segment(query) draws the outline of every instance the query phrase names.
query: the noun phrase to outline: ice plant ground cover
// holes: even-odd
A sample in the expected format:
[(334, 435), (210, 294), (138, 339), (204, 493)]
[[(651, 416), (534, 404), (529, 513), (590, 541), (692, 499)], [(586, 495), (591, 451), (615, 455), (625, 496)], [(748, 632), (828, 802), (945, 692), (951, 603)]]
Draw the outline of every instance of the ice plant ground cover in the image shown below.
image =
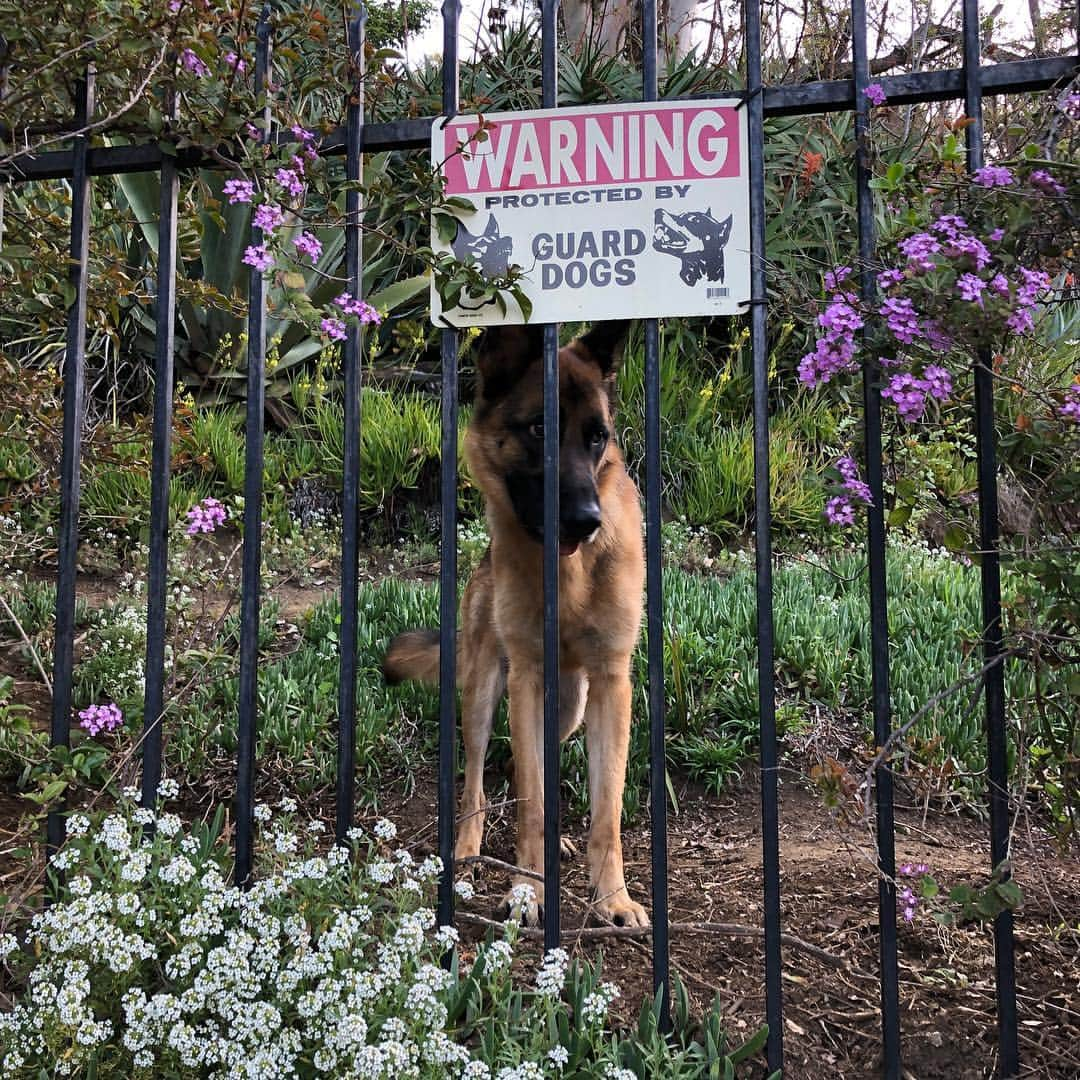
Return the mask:
[[(228, 882), (230, 852), (219, 834), (224, 814), (188, 829), (174, 812), (139, 809), (128, 792), (113, 811), (68, 816), (68, 841), (51, 862), (56, 901), (0, 940), (0, 960), (21, 988), (10, 1011), (0, 1015), (0, 1072), (11, 1080), (37, 1080), (41, 1075), (123, 1078), (458, 1077), (468, 1080), (539, 1080), (546, 1076), (632, 1080), (636, 1077), (725, 1075), (762, 1044), (761, 1034), (729, 1056), (714, 1016), (707, 1017), (705, 1046), (679, 1033), (669, 1042), (658, 1034), (654, 1014), (646, 1003), (636, 1035), (621, 1037), (607, 1029), (607, 1012), (619, 989), (559, 949), (545, 956), (536, 971), (516, 958), (516, 923), (467, 954), (458, 950), (456, 930), (438, 926), (430, 902), (441, 863), (395, 847), (393, 824), (381, 820), (370, 835), (354, 828), (349, 847), (325, 847), (320, 822), (303, 826), (294, 818), (295, 802), (255, 807), (261, 833), (256, 882), (245, 891)], [(174, 795), (176, 783), (165, 780), (162, 791)]]

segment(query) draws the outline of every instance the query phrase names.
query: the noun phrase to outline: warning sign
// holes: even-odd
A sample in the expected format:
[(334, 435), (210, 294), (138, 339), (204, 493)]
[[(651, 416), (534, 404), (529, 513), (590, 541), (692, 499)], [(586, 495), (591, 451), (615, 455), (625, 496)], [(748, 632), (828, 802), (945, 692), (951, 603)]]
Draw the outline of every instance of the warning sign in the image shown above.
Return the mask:
[[(735, 314), (750, 297), (750, 246), (746, 117), (737, 100), (600, 106), (484, 115), (482, 141), (475, 139), (482, 122), (476, 115), (435, 120), (432, 130), (432, 161), (444, 173), (446, 195), (468, 200), (475, 210), (457, 214), (457, 230), (450, 243), (433, 234), (432, 247), (475, 265), (488, 280), (503, 279), (514, 265), (522, 269), (521, 286), (533, 305), (531, 323), (688, 315)], [(508, 294), (506, 315), (491, 297), (462, 295), (456, 307), (445, 310), (433, 285), (431, 306), (433, 322), (461, 326), (524, 322), (522, 311)]]

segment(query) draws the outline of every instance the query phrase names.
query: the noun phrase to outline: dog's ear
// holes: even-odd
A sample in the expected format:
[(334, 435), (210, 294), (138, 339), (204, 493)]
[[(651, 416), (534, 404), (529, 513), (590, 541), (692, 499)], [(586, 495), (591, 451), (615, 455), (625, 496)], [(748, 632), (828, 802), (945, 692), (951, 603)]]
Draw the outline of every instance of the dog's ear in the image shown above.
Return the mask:
[(488, 327), (482, 336), (476, 360), (476, 367), (479, 377), (478, 398), (492, 402), (505, 395), (517, 382), (527, 367), (543, 356), (543, 326), (539, 324)]
[(581, 336), (577, 342), (579, 349), (600, 368), (602, 374), (607, 377), (616, 370), (620, 362), (630, 324), (628, 320), (597, 322), (589, 332)]
[(733, 218), (730, 214), (724, 221), (720, 223), (719, 236), (719, 243), (724, 246), (728, 241), (731, 231)]
[(492, 215), (489, 219), (484, 235), (489, 238), (498, 238), (500, 235), (499, 225), (496, 218)]

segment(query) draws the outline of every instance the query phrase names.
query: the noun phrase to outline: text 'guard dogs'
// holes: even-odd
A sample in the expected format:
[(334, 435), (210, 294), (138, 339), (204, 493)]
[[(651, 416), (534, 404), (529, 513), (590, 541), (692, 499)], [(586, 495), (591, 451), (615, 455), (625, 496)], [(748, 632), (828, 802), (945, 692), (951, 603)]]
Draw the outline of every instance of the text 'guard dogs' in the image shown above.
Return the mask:
[[(614, 439), (615, 376), (628, 324), (601, 323), (559, 352), (560, 459), (559, 586), (560, 634), (560, 739), (585, 723), (590, 795), (589, 867), (595, 912), (618, 925), (647, 926), (646, 910), (629, 896), (624, 879), (620, 824), (631, 721), (631, 654), (639, 638), (645, 566), (639, 496)], [(488, 330), (480, 346), (476, 403), (464, 446), (469, 467), (485, 498), (491, 544), (463, 594), (458, 642), (458, 680), (462, 693), (462, 725), (466, 762), (456, 853), (458, 860), (479, 855), (484, 823), (483, 768), (495, 710), (508, 689), (517, 812), (517, 866), (542, 875), (544, 866), (543, 781), (543, 418), (542, 327), (507, 326)], [(439, 680), (438, 631), (409, 631), (393, 639), (383, 669), (391, 684), (406, 679)], [(526, 923), (543, 920), (543, 884), (522, 876), (535, 891), (537, 901), (522, 913)]]

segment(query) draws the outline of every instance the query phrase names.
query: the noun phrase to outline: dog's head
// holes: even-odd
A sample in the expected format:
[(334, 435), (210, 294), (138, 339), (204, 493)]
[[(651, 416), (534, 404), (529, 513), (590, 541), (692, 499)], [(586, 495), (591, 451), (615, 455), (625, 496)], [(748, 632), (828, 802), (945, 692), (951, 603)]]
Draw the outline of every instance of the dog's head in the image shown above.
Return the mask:
[[(543, 453), (544, 447), (543, 330), (538, 326), (492, 328), (485, 333), (477, 359), (478, 383), (474, 415), (465, 444), (470, 467), (492, 510), (512, 515), (531, 538), (543, 542)], [(603, 524), (602, 476), (607, 465), (621, 459), (614, 441), (614, 382), (627, 328), (626, 322), (601, 324), (559, 351), (559, 424), (560, 554), (569, 556), (596, 537)]]
[(507, 275), (513, 246), (511, 238), (502, 238), (496, 217), (491, 216), (484, 231), (476, 234), (470, 232), (459, 221), (456, 233), (451, 245), (455, 258), (462, 261), (470, 256), (474, 258), (484, 276), (488, 278), (499, 278)]
[(717, 267), (717, 275), (710, 274), (710, 279), (723, 278), (723, 250), (730, 238), (732, 223), (731, 214), (722, 223), (714, 218), (710, 209), (705, 211), (693, 210), (681, 214), (673, 215), (662, 209), (656, 209), (654, 221), (653, 250), (681, 258), (684, 267), (689, 263), (711, 264)]

